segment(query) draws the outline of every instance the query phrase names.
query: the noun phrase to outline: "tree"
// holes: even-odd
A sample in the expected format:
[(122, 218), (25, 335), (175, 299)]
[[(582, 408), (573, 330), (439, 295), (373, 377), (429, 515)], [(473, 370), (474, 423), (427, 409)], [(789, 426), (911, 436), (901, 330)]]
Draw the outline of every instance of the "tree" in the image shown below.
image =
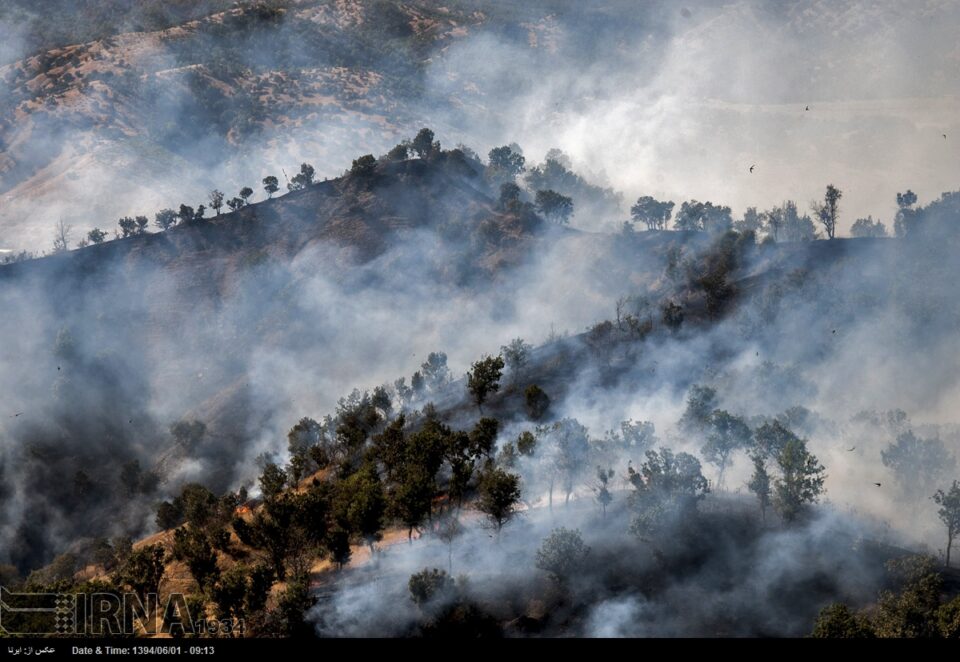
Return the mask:
[(791, 522), (797, 519), (807, 503), (815, 503), (824, 490), (823, 485), (825, 478), (824, 469), (815, 456), (807, 451), (805, 442), (800, 439), (790, 439), (776, 457), (781, 475), (774, 481), (774, 505), (786, 522)]
[(647, 450), (646, 459), (639, 472), (628, 466), (628, 477), (635, 490), (630, 496), (630, 502), (636, 512), (631, 528), (633, 533), (644, 539), (659, 532), (672, 521), (680, 521), (695, 515), (698, 502), (704, 498), (709, 491), (707, 480), (702, 475), (700, 462), (693, 456), (684, 452), (677, 453), (663, 447), (659, 451)]
[(771, 502), (771, 480), (768, 472), (766, 468), (766, 462), (763, 456), (759, 454), (755, 454), (750, 457), (754, 465), (754, 471), (747, 485), (748, 489), (756, 495), (758, 499), (761, 511), (761, 516), (765, 521), (765, 513)]
[(162, 209), (156, 213), (154, 221), (156, 226), (165, 231), (172, 227), (177, 223), (178, 217), (177, 212), (171, 209)]
[(841, 603), (833, 603), (822, 609), (817, 618), (811, 636), (817, 638), (837, 639), (844, 638), (874, 638), (874, 633), (868, 619), (857, 614)]
[(510, 370), (515, 382), (523, 367), (528, 361), (531, 349), (530, 345), (520, 338), (516, 338), (507, 345), (501, 346), (501, 354)]
[(743, 218), (734, 222), (733, 227), (737, 232), (745, 233), (751, 231), (755, 233), (759, 232), (763, 226), (763, 216), (758, 212), (756, 207), (748, 207), (745, 212)]
[(125, 238), (133, 236), (137, 234), (137, 225), (135, 219), (128, 217), (123, 217), (118, 220), (118, 224), (120, 228), (122, 237)]
[(485, 417), (480, 419), (468, 435), (469, 450), (470, 454), (474, 459), (489, 458), (494, 449), (499, 430), (499, 423), (496, 419)]
[(265, 499), (273, 499), (280, 495), (286, 485), (287, 480), (287, 476), (286, 472), (273, 462), (268, 462), (265, 467), (259, 479), (261, 490)]
[(951, 550), (953, 541), (960, 531), (960, 486), (955, 479), (950, 489), (945, 493), (941, 488), (932, 498), (939, 507), (938, 516), (947, 528), (947, 541), (945, 561), (946, 567), (950, 567)]
[(526, 411), (529, 418), (535, 421), (541, 420), (548, 412), (550, 405), (550, 397), (538, 385), (532, 384), (526, 388), (524, 394)]
[(839, 201), (842, 196), (842, 192), (831, 184), (827, 186), (823, 203), (815, 202), (811, 204), (811, 208), (816, 218), (824, 226), (829, 240), (835, 238), (836, 228), (839, 212)]
[(277, 177), (273, 176), (268, 176), (262, 179), (262, 184), (266, 193), (269, 199), (273, 197), (271, 196), (279, 190), (279, 183)]
[(244, 200), (238, 197), (234, 197), (229, 200), (225, 201), (227, 206), (233, 213), (241, 209), (245, 206)]
[(915, 435), (912, 430), (907, 430), (897, 435), (895, 443), (889, 444), (887, 448), (881, 451), (881, 458), (884, 465), (892, 470), (898, 482), (905, 488), (924, 487), (938, 481), (955, 468), (955, 461), (941, 439), (923, 439)]
[(488, 520), (499, 534), (505, 524), (511, 520), (516, 514), (521, 497), (520, 478), (516, 475), (497, 468), (490, 468), (483, 473), (480, 480), (479, 487), (480, 497), (477, 503), (478, 509), (485, 514)]
[(717, 488), (721, 487), (723, 483), (723, 476), (725, 469), (729, 464), (731, 454), (736, 450), (747, 447), (750, 443), (752, 434), (750, 428), (742, 418), (731, 414), (727, 411), (718, 409), (711, 414), (708, 426), (708, 438), (701, 451), (705, 459), (718, 467)]
[(711, 202), (702, 203), (696, 200), (683, 203), (675, 221), (675, 229), (683, 231), (701, 231), (715, 233), (721, 233), (730, 229), (733, 224), (730, 207), (715, 205)]
[(571, 530), (561, 527), (552, 531), (548, 537), (544, 539), (536, 554), (536, 567), (548, 573), (559, 584), (564, 585), (583, 568), (591, 549), (584, 544), (580, 530)]
[(817, 238), (817, 234), (816, 227), (812, 219), (808, 215), (800, 216), (798, 212), (796, 203), (793, 201), (786, 201), (780, 209), (779, 215), (781, 224), (779, 232), (786, 241), (811, 241)]
[(601, 505), (604, 517), (606, 513), (606, 509), (613, 499), (609, 489), (609, 481), (614, 475), (613, 469), (606, 470), (602, 467), (598, 465), (596, 474), (598, 482), (595, 490), (597, 494), (597, 500)]
[(659, 201), (649, 196), (641, 196), (631, 208), (631, 218), (636, 222), (643, 222), (647, 227), (648, 231), (665, 229), (666, 225), (669, 221), (675, 205), (674, 201)]
[(334, 562), (338, 565), (339, 570), (350, 561), (352, 554), (349, 542), (349, 531), (338, 527), (333, 529), (329, 532), (326, 545)]
[(867, 238), (872, 237), (877, 238), (886, 237), (887, 233), (886, 228), (882, 222), (878, 221), (874, 222), (871, 215), (866, 218), (861, 218), (856, 220), (851, 227), (851, 236), (859, 238)]
[(536, 192), (535, 203), (537, 210), (547, 218), (560, 225), (565, 225), (574, 211), (574, 204), (572, 198), (563, 195), (553, 190), (541, 190)]
[[(431, 352), (428, 356), (425, 362), (421, 364), (421, 375), (425, 386), (432, 392), (436, 392), (447, 384), (451, 378), (450, 371), (447, 365), (447, 355), (443, 352)], [(416, 379), (416, 374), (413, 381)]]
[(180, 528), (175, 531), (174, 536), (173, 557), (178, 560), (186, 562), (189, 570), (199, 586), (205, 591), (219, 578), (216, 553), (213, 549), (207, 536), (203, 531), (192, 528)]
[(577, 480), (584, 468), (590, 449), (589, 437), (587, 428), (573, 418), (564, 418), (551, 426), (548, 439), (551, 443), (547, 450), (551, 461), (551, 480), (549, 488), (549, 503), (552, 510), (552, 496), (555, 478), (560, 478), (565, 494), (565, 503), (568, 504)]
[(294, 176), (288, 184), (288, 190), (293, 191), (303, 190), (308, 186), (314, 183), (315, 170), (313, 166), (307, 163), (302, 163), (300, 167), (299, 173)]
[(376, 158), (371, 154), (367, 154), (353, 160), (351, 170), (351, 174), (360, 177), (366, 177), (372, 175), (375, 171), (377, 163)]
[(88, 232), (87, 237), (89, 241), (93, 244), (97, 245), (102, 244), (105, 240), (107, 233), (97, 228), (96, 228)]
[(149, 219), (145, 216), (139, 215), (134, 218), (136, 229), (136, 234), (141, 235), (146, 233), (147, 228), (149, 224)]
[(454, 582), (444, 570), (433, 568), (432, 570), (426, 569), (412, 575), (409, 580), (408, 587), (412, 601), (419, 607), (426, 608), (437, 602), (444, 602), (452, 594), (454, 587)]
[(448, 572), (452, 572), (452, 550), (454, 541), (464, 533), (464, 528), (457, 516), (452, 510), (448, 510), (440, 519), (437, 525), (436, 532), (437, 537), (448, 547)]
[(411, 149), (409, 141), (404, 141), (391, 148), (386, 155), (386, 160), (397, 162), (406, 160), (409, 156), (410, 150)]
[(69, 242), (72, 228), (73, 227), (65, 224), (62, 218), (60, 218), (54, 228), (53, 251), (55, 254), (65, 252), (69, 250)]
[(334, 509), (338, 512), (337, 519), (346, 524), (349, 530), (359, 535), (369, 547), (372, 557), (375, 551), (374, 544), (382, 539), (383, 522), (386, 509), (386, 498), (383, 486), (375, 467), (368, 465), (338, 484), (338, 499)]
[(195, 217), (195, 212), (193, 207), (184, 204), (180, 204), (177, 215), (180, 223), (187, 223), (193, 221)]
[(239, 196), (242, 200), (245, 205), (249, 204), (249, 199), (253, 196), (254, 192), (252, 188), (246, 186), (241, 188), (239, 192)]
[(661, 307), (661, 315), (664, 325), (672, 331), (675, 332), (680, 328), (684, 320), (684, 314), (682, 306), (671, 300), (667, 300)]
[(467, 385), (481, 413), (483, 404), (489, 394), (499, 391), (504, 361), (500, 355), (493, 357), (483, 357), (472, 365), (472, 369), (467, 374)]
[(679, 427), (685, 432), (690, 433), (701, 432), (705, 430), (709, 424), (712, 413), (717, 409), (717, 403), (716, 390), (710, 387), (694, 384), (690, 389), (687, 399), (687, 406), (679, 422)]
[(913, 208), (918, 199), (916, 194), (912, 190), (908, 190), (904, 193), (897, 193), (896, 199), (898, 210), (895, 217), (894, 224), (895, 233), (897, 237), (903, 237), (908, 235), (915, 227), (916, 221), (919, 215), (919, 211)]
[(411, 144), (411, 148), (416, 155), (421, 159), (425, 159), (440, 151), (440, 145), (439, 141), (434, 141), (434, 132), (428, 128), (422, 128), (416, 135)]
[(120, 582), (129, 586), (140, 597), (142, 604), (147, 604), (147, 595), (158, 593), (160, 584), (165, 571), (166, 552), (161, 545), (147, 545), (135, 551), (132, 551), (124, 561), (118, 574)]
[(525, 156), (508, 146), (502, 146), (491, 149), (488, 154), (488, 164), (486, 172), (488, 178), (495, 183), (513, 183), (516, 177), (525, 170)]
[(498, 203), (501, 210), (508, 211), (514, 211), (520, 204), (520, 200), (521, 190), (519, 186), (512, 182), (506, 182), (500, 185), (499, 199)]
[(216, 212), (216, 216), (219, 217), (224, 203), (224, 194), (220, 191), (215, 189), (209, 193), (209, 197), (210, 207)]
[(533, 455), (536, 449), (537, 439), (535, 435), (529, 431), (522, 431), (518, 437), (517, 442), (517, 450), (521, 456), (529, 457)]

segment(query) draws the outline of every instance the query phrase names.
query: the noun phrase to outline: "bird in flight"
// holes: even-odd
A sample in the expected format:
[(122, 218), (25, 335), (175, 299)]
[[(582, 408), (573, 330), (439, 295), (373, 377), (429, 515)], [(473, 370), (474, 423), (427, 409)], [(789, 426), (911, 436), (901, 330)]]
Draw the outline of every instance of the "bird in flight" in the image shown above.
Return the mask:
[(15, 418), (21, 416), (23, 412), (19, 412), (11, 416), (11, 418)]
[(751, 173), (753, 173), (755, 166), (755, 164), (750, 166), (749, 171)]
[(881, 485), (881, 483), (877, 482), (875, 483), (874, 484), (874, 485), (880, 487)]
[(809, 111), (810, 109), (809, 105), (808, 104), (805, 108), (805, 111)]
[(855, 446), (850, 448), (846, 450), (849, 452), (850, 452), (854, 451), (856, 448), (856, 446)]
[(832, 332), (832, 334), (836, 334), (836, 329), (833, 329)]
[(947, 139), (947, 134), (942, 134), (942, 137), (945, 139)]

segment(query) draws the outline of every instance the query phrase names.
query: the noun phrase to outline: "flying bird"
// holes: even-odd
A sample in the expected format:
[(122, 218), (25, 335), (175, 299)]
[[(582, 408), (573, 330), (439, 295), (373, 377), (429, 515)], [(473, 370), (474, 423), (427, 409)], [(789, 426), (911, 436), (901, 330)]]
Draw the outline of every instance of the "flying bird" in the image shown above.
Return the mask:
[(23, 412), (19, 412), (9, 417), (13, 418), (21, 416)]
[(809, 111), (810, 109), (809, 105), (808, 104), (805, 108), (805, 111)]
[(945, 139), (947, 139), (947, 134), (942, 134), (942, 137)]
[(880, 487), (881, 485), (881, 483), (877, 482), (875, 483), (874, 484), (874, 485)]
[(750, 166), (749, 171), (751, 173), (753, 173), (755, 166), (755, 164)]
[(836, 329), (833, 329), (832, 332), (832, 334), (836, 334)]
[(856, 446), (855, 446), (850, 448), (846, 450), (849, 452), (850, 452), (854, 451), (856, 448)]

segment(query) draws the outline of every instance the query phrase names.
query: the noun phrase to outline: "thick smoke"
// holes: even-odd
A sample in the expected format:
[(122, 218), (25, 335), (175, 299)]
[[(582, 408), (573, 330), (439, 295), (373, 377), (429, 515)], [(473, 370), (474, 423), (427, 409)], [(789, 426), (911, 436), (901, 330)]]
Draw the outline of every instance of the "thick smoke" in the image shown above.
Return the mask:
[[(941, 442), (957, 458), (956, 267), (935, 241), (867, 240), (748, 246), (726, 277), (735, 294), (721, 314), (709, 314), (696, 272), (719, 249), (715, 238), (682, 234), (603, 234), (542, 228), (526, 236), (489, 240), (476, 228), (493, 213), (495, 194), (476, 176), (428, 177), (412, 167), (391, 173), (383, 190), (324, 185), (217, 220), (209, 233), (193, 227), (6, 268), (0, 281), (0, 532), (0, 559), (31, 570), (88, 534), (151, 533), (154, 504), (194, 479), (220, 491), (253, 484), (259, 454), (284, 458), (285, 434), (300, 417), (332, 413), (340, 397), (412, 374), (431, 351), (444, 350), (455, 375), (517, 336), (539, 345), (533, 367), (553, 400), (551, 417), (579, 419), (597, 444), (622, 421), (653, 421), (659, 445), (699, 455), (704, 440), (677, 427), (693, 384), (714, 386), (718, 405), (757, 424), (775, 417), (787, 420), (827, 468), (827, 503), (802, 527), (764, 526), (744, 485), (753, 466), (744, 453), (736, 454), (720, 488), (703, 503), (695, 532), (678, 523), (675, 547), (655, 551), (630, 533), (625, 468), (642, 464), (645, 446), (604, 457), (616, 473), (613, 505), (604, 517), (593, 502), (592, 466), (578, 476), (567, 506), (558, 487), (548, 508), (550, 451), (519, 462), (528, 510), (497, 537), (467, 511), (467, 532), (453, 545), (452, 572), (467, 574), (463, 592), (498, 615), (528, 615), (513, 631), (594, 635), (803, 634), (819, 607), (833, 599), (870, 600), (878, 583), (873, 541), (936, 552), (943, 536), (928, 498), (950, 475), (929, 484), (892, 472), (880, 454), (906, 430)], [(176, 53), (150, 51), (148, 74), (128, 106), (151, 114), (144, 125), (165, 128), (142, 143), (128, 136), (106, 146), (50, 115), (36, 121), (38, 138), (18, 154), (30, 165), (66, 148), (62, 173), (35, 181), (27, 174), (5, 192), (3, 247), (43, 247), (54, 216), (81, 227), (108, 185), (120, 190), (104, 206), (113, 215), (202, 200), (212, 186), (251, 184), (285, 164), (315, 161), (321, 176), (335, 176), (363, 151), (382, 152), (423, 123), (433, 125), (445, 147), (460, 140), (483, 149), (518, 139), (533, 164), (551, 147), (562, 147), (587, 179), (627, 193), (706, 199), (741, 207), (816, 197), (829, 179), (844, 188), (845, 219), (868, 213), (889, 220), (895, 192), (910, 185), (927, 201), (956, 184), (956, 163), (941, 135), (957, 125), (948, 95), (957, 83), (938, 64), (955, 7), (947, 3), (910, 14), (880, 3), (858, 14), (855, 3), (812, 3), (785, 10), (735, 2), (633, 7), (612, 14), (570, 9), (533, 24), (459, 32), (416, 78), (429, 101), (461, 96), (461, 107), (410, 103), (390, 115), (339, 108), (231, 142), (205, 105), (208, 80)], [(407, 579), (423, 567), (448, 567), (448, 548), (427, 535), (409, 545), (403, 540), (323, 589), (313, 616), (322, 635), (394, 635), (415, 633), (422, 615), (408, 599)], [(534, 567), (534, 551), (556, 526), (579, 527), (597, 562), (560, 596)], [(297, 22), (286, 21), (267, 39), (256, 34), (225, 50), (253, 69), (339, 65), (315, 52), (296, 50)], [(621, 296), (654, 328), (643, 341), (616, 342), (593, 324), (612, 317)], [(460, 378), (443, 394), (442, 413), (458, 428), (476, 422)], [(516, 401), (503, 400), (501, 446), (532, 427)], [(661, 303), (681, 302), (687, 319), (675, 333), (663, 326)], [(611, 228), (627, 214), (621, 214), (575, 216), (579, 229)], [(199, 438), (179, 438), (169, 426), (196, 419), (207, 426)], [(410, 73), (386, 56), (363, 63), (372, 72)], [(200, 50), (229, 38), (213, 31), (189, 47)], [(868, 55), (857, 38), (884, 24)], [(321, 107), (343, 81), (308, 95)], [(38, 200), (53, 202), (40, 214), (24, 214)], [(381, 218), (383, 226), (352, 224), (358, 218)], [(920, 33), (924, 49), (901, 47)], [(550, 618), (534, 603), (549, 595)], [(671, 247), (681, 252), (670, 276)]]

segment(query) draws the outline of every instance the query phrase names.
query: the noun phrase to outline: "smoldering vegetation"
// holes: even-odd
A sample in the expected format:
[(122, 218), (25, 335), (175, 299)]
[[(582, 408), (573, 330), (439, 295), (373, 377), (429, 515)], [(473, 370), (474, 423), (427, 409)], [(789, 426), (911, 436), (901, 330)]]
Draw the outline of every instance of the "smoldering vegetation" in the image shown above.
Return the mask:
[[(615, 236), (572, 231), (505, 173), (501, 152), (485, 163), (462, 149), (443, 151), (430, 136), (378, 161), (357, 159), (353, 173), (215, 218), (184, 220), (171, 229), (4, 267), (4, 496), (4, 556), (23, 573), (58, 558), (29, 579), (33, 584), (65, 579), (84, 566), (109, 575), (117, 586), (138, 585), (132, 560), (152, 550), (187, 563), (198, 598), (227, 614), (255, 616), (253, 633), (343, 635), (798, 635), (809, 631), (820, 608), (837, 601), (865, 607), (891, 582), (883, 562), (914, 551), (942, 551), (943, 529), (930, 498), (956, 475), (956, 426), (949, 414), (956, 387), (952, 330), (957, 322), (950, 256), (955, 247), (956, 193), (922, 206), (900, 195), (896, 239), (759, 242), (777, 227), (685, 206), (678, 231), (640, 231), (629, 223)], [(122, 537), (142, 537), (158, 527), (173, 539), (132, 553)]]

